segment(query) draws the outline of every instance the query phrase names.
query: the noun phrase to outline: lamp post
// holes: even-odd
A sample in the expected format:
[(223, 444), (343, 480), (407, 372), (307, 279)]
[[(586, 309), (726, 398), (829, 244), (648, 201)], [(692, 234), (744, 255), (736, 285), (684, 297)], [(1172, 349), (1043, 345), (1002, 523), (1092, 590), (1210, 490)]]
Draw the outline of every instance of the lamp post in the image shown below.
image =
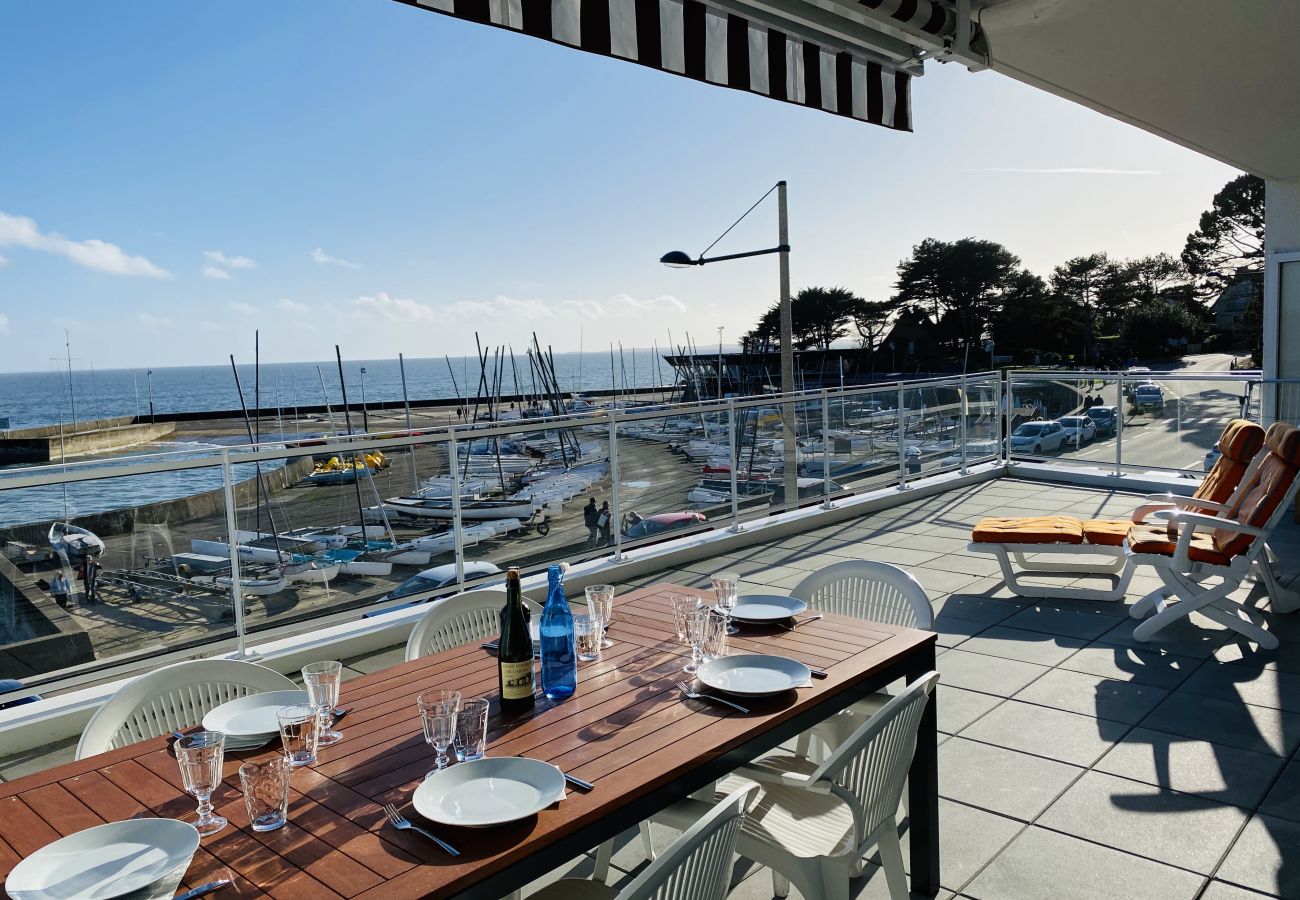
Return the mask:
[[(780, 403), (783, 428), (783, 480), (786, 503), (798, 501), (796, 449), (795, 440), (796, 435), (793, 394), (795, 389), (789, 263), (790, 250), (788, 228), (787, 199), (787, 183), (780, 181), (695, 259), (683, 251), (671, 251), (663, 255), (660, 261), (667, 266), (681, 268), (775, 253), (779, 255), (781, 387), (782, 398), (788, 401)], [(778, 193), (778, 246), (766, 249), (708, 257), (707, 253), (774, 190)]]
[(151, 379), (152, 377), (152, 370), (147, 370), (147, 389), (151, 424), (154, 424), (155, 420), (155, 413)]
[(368, 416), (366, 403), (365, 386), (366, 367), (360, 367), (361, 385), (361, 396), (363, 423), (363, 431), (369, 435)]

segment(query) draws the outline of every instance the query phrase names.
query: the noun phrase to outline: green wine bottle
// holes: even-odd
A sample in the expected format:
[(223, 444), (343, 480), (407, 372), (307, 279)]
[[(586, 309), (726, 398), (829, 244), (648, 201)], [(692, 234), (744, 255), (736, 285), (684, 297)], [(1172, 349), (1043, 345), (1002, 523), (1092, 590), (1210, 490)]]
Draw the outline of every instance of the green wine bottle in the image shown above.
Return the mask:
[(520, 578), (518, 568), (510, 567), (506, 579), (506, 603), (500, 614), (501, 626), (498, 648), (498, 664), (500, 705), (503, 713), (518, 713), (532, 708), (535, 702), (535, 675), (533, 646), (523, 604)]

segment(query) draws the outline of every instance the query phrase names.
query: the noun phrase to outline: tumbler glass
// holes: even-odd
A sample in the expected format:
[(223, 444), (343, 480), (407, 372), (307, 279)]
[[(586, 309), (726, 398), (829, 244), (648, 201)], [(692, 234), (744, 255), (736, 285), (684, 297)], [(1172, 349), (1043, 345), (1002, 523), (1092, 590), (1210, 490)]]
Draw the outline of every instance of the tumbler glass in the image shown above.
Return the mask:
[(705, 615), (704, 636), (702, 644), (702, 658), (707, 661), (728, 656), (728, 622), (727, 617), (713, 610), (705, 609)]
[(283, 745), (284, 755), (293, 767), (315, 763), (320, 728), (319, 717), (316, 707), (304, 705), (292, 705), (279, 709), (277, 714)]
[(694, 595), (675, 594), (669, 596), (673, 614), (677, 640), (682, 643), (689, 644), (687, 625), (688, 619), (696, 613), (701, 607), (700, 599)]
[(600, 660), (601, 654), (603, 627), (603, 622), (598, 616), (594, 615), (576, 615), (572, 618), (574, 622), (575, 648), (579, 661), (586, 662)]
[(253, 831), (268, 831), (277, 829), (286, 824), (292, 766), (284, 756), (277, 755), (269, 759), (246, 762), (239, 768), (239, 775), (243, 790), (245, 803)]
[(487, 722), (490, 702), (486, 699), (478, 698), (461, 701), (460, 708), (457, 714), (454, 739), (455, 750), (458, 761), (464, 762), (482, 757), (486, 748)]

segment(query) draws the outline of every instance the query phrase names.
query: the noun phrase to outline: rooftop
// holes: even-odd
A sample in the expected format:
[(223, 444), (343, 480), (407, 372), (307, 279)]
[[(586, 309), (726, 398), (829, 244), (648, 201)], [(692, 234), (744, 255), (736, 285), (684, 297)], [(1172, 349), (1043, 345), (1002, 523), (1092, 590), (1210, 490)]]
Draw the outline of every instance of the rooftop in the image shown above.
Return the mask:
[[(927, 588), (934, 604), (940, 645), (938, 706), (943, 898), (1026, 900), (1112, 897), (1223, 900), (1300, 896), (1300, 760), (1300, 624), (1291, 617), (1270, 615), (1260, 587), (1250, 594), (1282, 641), (1279, 651), (1263, 653), (1201, 616), (1162, 631), (1148, 645), (1134, 641), (1126, 604), (1016, 599), (1006, 590), (991, 558), (965, 552), (970, 526), (983, 515), (1000, 512), (1061, 513), (1085, 517), (1125, 517), (1139, 502), (1136, 494), (1056, 485), (1006, 477), (910, 502), (787, 538), (623, 580), (621, 588), (666, 581), (704, 587), (709, 574), (723, 567), (740, 571), (748, 585), (790, 589), (808, 572), (841, 559), (872, 558), (903, 566)], [(0, 779), (11, 779), (71, 759), (74, 740), (0, 762)], [(621, 837), (610, 880), (625, 880), (644, 863), (634, 832)], [(770, 876), (738, 865), (733, 898), (771, 897)], [(1291, 572), (1300, 559), (1300, 527), (1285, 522), (1271, 545)], [(372, 672), (402, 660), (402, 646), (345, 660), (350, 675)], [(858, 898), (887, 897), (883, 877), (873, 865), (855, 885)], [(1140, 570), (1129, 592), (1129, 604), (1160, 584)], [(582, 858), (563, 866), (558, 874), (590, 872), (591, 860)], [(662, 831), (656, 846), (667, 846), (671, 833)]]

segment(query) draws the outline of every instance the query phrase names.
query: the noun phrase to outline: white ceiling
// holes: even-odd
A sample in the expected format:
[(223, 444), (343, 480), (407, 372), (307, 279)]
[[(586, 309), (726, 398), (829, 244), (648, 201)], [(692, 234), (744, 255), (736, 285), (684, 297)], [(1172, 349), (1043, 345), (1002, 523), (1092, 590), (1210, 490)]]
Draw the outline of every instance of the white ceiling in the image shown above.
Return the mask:
[(1074, 101), (1267, 179), (1300, 179), (1300, 5), (1294, 0), (987, 0), (979, 12), (995, 71)]

